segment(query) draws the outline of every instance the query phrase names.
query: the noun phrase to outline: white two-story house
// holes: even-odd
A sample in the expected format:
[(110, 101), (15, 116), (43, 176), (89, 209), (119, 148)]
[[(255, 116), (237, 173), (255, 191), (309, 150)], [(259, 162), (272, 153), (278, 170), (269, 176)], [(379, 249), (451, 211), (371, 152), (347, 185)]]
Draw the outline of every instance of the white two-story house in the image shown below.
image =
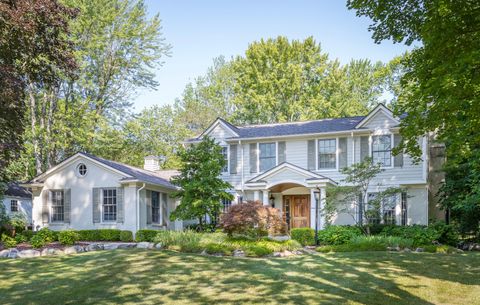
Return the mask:
[[(233, 186), (234, 202), (224, 202), (225, 206), (248, 200), (258, 200), (279, 209), (290, 228), (303, 227), (325, 227), (325, 219), (321, 211), (326, 195), (327, 186), (339, 185), (345, 177), (339, 170), (371, 156), (375, 162), (382, 163), (383, 170), (371, 184), (368, 196), (373, 196), (382, 188), (392, 186), (403, 187), (406, 192), (393, 198), (382, 206), (380, 213), (392, 223), (401, 225), (428, 224), (428, 194), (427, 175), (428, 170), (427, 137), (419, 139), (423, 152), (422, 161), (415, 164), (407, 154), (392, 155), (392, 150), (401, 140), (399, 133), (399, 118), (394, 117), (391, 111), (383, 105), (379, 105), (366, 116), (330, 119), (301, 122), (240, 126), (235, 126), (220, 118), (211, 124), (202, 134), (187, 143), (200, 142), (205, 135), (214, 138), (222, 147), (227, 164), (221, 177)], [(355, 224), (354, 213), (338, 213), (333, 219), (333, 224)], [(317, 202), (320, 213), (316, 211)]]

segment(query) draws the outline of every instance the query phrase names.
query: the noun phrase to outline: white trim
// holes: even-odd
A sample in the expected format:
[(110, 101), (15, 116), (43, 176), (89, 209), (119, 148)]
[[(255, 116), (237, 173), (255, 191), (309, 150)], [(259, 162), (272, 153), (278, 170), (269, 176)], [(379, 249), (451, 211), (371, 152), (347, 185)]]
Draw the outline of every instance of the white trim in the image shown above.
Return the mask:
[(210, 126), (197, 137), (198, 139), (203, 137), (206, 135), (207, 135), (215, 128), (219, 125), (228, 130), (233, 134), (238, 137), (240, 135), (234, 131), (227, 125), (223, 122), (221, 118), (217, 118)]
[(268, 176), (272, 175), (283, 169), (287, 168), (291, 170), (295, 171), (309, 178), (311, 178), (326, 179), (331, 180), (331, 179), (315, 173), (301, 168), (297, 166), (290, 163), (285, 162), (271, 169), (260, 174), (248, 181), (247, 180), (247, 184), (250, 184), (259, 183), (258, 180), (261, 180)]
[(278, 141), (266, 141), (264, 142), (257, 142), (257, 173), (265, 173), (269, 171), (271, 169), (262, 172), (261, 170), (260, 172), (260, 156), (261, 152), (259, 146), (260, 148), (260, 144), (275, 144), (275, 166), (273, 167), (274, 169), (277, 165), (278, 167)]
[(388, 134), (384, 134), (374, 135), (370, 135), (369, 140), (369, 155), (372, 159), (372, 163), (373, 161), (373, 137), (388, 136), (389, 134), (390, 138), (390, 150), (391, 162), (390, 166), (381, 166), (381, 169), (393, 169), (394, 167), (394, 157), (392, 152), (394, 144), (394, 134), (392, 133)]
[[(101, 189), (100, 187), (101, 194), (100, 199), (101, 211), (101, 215), (100, 224), (115, 224), (117, 223), (118, 215), (118, 205), (117, 198), (118, 200), (117, 188), (115, 187), (102, 187)], [(115, 204), (116, 208), (115, 213), (115, 220), (111, 220), (107, 221), (104, 220), (104, 190), (115, 190)]]
[(360, 128), (367, 124), (369, 120), (373, 117), (380, 111), (382, 111), (389, 119), (393, 120), (396, 124), (400, 123), (399, 119), (395, 118), (393, 115), (392, 111), (389, 109), (384, 105), (380, 103), (364, 118), (355, 126), (356, 129)]
[(223, 148), (227, 148), (226, 154), (227, 158), (227, 167), (226, 171), (223, 171), (223, 167), (222, 170), (221, 175), (226, 175), (230, 174), (230, 144), (225, 144), (227, 145), (219, 145)]
[[(315, 166), (316, 171), (323, 172), (331, 172), (338, 171), (339, 169), (339, 146), (338, 141), (339, 143), (339, 137), (330, 137), (328, 138), (317, 138), (315, 148), (316, 146), (316, 168)], [(318, 160), (319, 151), (319, 147), (318, 142), (321, 140), (332, 140), (334, 139), (336, 143), (335, 146), (335, 159), (336, 157), (335, 164), (335, 168), (321, 168), (320, 169)], [(347, 144), (347, 148), (348, 150), (348, 146)]]

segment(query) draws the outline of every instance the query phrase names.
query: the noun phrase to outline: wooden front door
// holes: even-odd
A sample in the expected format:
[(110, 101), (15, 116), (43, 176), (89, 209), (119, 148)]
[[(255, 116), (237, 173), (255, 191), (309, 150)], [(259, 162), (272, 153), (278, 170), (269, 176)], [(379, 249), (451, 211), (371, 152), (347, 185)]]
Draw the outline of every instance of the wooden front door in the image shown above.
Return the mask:
[(310, 227), (310, 195), (293, 195), (291, 196), (284, 196), (284, 218), (290, 228), (295, 228)]

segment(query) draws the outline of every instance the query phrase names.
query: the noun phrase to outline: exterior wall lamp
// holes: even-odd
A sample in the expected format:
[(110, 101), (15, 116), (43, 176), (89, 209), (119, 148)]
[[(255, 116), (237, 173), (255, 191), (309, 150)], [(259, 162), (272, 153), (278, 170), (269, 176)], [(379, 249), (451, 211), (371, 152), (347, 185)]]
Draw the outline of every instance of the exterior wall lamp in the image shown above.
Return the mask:
[(275, 199), (272, 193), (269, 198), (269, 202), (271, 207), (274, 208), (275, 208)]

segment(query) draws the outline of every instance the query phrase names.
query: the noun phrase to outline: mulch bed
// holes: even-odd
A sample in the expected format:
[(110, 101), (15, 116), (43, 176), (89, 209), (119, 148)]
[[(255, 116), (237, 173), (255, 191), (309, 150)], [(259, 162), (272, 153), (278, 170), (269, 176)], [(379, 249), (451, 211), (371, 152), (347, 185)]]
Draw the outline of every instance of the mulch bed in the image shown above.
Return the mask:
[[(50, 243), (41, 248), (38, 248), (34, 250), (36, 250), (40, 251), (46, 248), (51, 248), (60, 249), (62, 250), (71, 246), (66, 246), (61, 244), (58, 242), (52, 242), (54, 243)], [(14, 248), (16, 248), (20, 251), (31, 249), (34, 249), (30, 244), (28, 243), (20, 243)], [(86, 246), (90, 243), (82, 242), (78, 242), (74, 245)], [(0, 251), (3, 250), (3, 245), (0, 245)]]

